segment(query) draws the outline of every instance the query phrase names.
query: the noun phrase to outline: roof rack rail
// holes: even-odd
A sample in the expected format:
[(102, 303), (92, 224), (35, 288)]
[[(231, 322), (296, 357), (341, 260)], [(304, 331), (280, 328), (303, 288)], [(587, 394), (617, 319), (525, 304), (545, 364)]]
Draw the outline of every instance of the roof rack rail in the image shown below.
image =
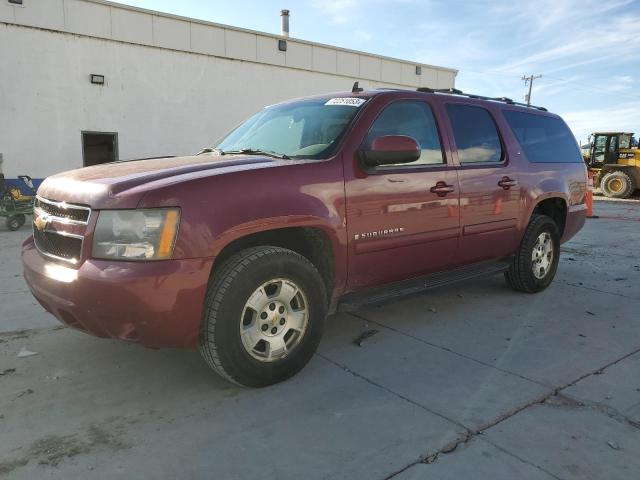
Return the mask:
[(511, 105), (522, 106), (543, 111), (548, 111), (545, 107), (523, 104), (525, 103), (516, 102), (509, 98), (505, 97), (489, 97), (475, 94), (465, 93), (460, 90), (454, 88), (434, 89), (427, 87), (420, 87), (416, 89), (418, 92), (429, 93), (449, 94), (463, 96), (474, 99), (502, 102)]

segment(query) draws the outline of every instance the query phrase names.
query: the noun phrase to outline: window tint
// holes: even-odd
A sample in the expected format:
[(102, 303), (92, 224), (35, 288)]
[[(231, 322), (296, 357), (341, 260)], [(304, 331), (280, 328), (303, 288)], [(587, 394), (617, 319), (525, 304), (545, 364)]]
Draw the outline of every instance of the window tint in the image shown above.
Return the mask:
[[(570, 162), (579, 163), (583, 161), (581, 154), (574, 137), (565, 123), (558, 118), (541, 115), (505, 110), (503, 114), (514, 134), (517, 138), (528, 160), (535, 163)], [(596, 137), (596, 157), (604, 157), (606, 145), (606, 137)]]
[(386, 107), (375, 121), (370, 130), (367, 137), (367, 144), (371, 144), (376, 137), (387, 135), (403, 135), (412, 137), (418, 142), (422, 151), (420, 158), (414, 162), (410, 163), (397, 164), (398, 166), (443, 164), (443, 156), (438, 134), (437, 128), (433, 114), (430, 108), (426, 103), (419, 101), (397, 101)]
[(502, 161), (503, 155), (502, 148), (495, 124), (488, 111), (482, 108), (471, 106), (448, 104), (447, 109), (453, 131), (460, 164), (481, 163), (498, 163)]

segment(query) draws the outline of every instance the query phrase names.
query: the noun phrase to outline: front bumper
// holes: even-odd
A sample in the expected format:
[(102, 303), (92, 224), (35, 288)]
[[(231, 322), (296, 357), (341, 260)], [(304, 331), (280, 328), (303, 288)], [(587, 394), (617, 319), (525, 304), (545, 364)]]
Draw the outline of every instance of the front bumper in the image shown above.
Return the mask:
[(178, 347), (191, 348), (197, 345), (207, 285), (214, 258), (137, 262), (108, 261), (88, 259), (76, 269), (44, 258), (36, 249), (31, 236), (22, 246), (22, 259), (25, 279), (32, 293), (45, 309), (66, 325), (103, 338), (114, 338), (142, 344), (151, 347)]

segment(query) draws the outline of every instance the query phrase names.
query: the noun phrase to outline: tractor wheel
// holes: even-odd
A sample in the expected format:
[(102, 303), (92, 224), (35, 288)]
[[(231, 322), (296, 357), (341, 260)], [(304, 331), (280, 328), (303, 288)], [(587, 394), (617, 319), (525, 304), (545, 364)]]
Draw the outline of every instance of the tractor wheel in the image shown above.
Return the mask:
[(604, 195), (610, 198), (628, 198), (633, 192), (635, 188), (632, 178), (628, 174), (623, 171), (615, 171), (605, 174), (601, 182), (601, 188)]
[(7, 217), (5, 222), (7, 229), (11, 231), (15, 231), (19, 229), (21, 225), (19, 217), (19, 215), (12, 215), (14, 216)]

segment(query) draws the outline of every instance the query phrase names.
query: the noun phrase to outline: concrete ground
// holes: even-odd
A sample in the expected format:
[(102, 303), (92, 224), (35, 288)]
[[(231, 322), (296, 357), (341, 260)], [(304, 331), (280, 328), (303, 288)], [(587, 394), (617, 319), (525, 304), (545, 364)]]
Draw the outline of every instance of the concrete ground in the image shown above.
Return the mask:
[[(589, 220), (581, 233), (564, 247), (557, 278), (548, 290), (533, 296), (509, 291), (500, 277), (471, 281), (379, 307), (331, 317), (318, 354), (300, 374), (286, 383), (256, 391), (230, 385), (210, 372), (196, 352), (171, 350), (156, 351), (118, 342), (97, 339), (57, 325), (31, 298), (21, 277), (18, 251), (29, 229), (12, 232), (0, 231), (0, 394), (0, 477), (9, 479), (60, 478), (368, 479), (617, 479), (640, 479), (640, 203), (596, 202), (599, 219)], [(366, 330), (379, 331), (359, 347), (352, 341)], [(23, 348), (38, 355), (18, 357)]]

